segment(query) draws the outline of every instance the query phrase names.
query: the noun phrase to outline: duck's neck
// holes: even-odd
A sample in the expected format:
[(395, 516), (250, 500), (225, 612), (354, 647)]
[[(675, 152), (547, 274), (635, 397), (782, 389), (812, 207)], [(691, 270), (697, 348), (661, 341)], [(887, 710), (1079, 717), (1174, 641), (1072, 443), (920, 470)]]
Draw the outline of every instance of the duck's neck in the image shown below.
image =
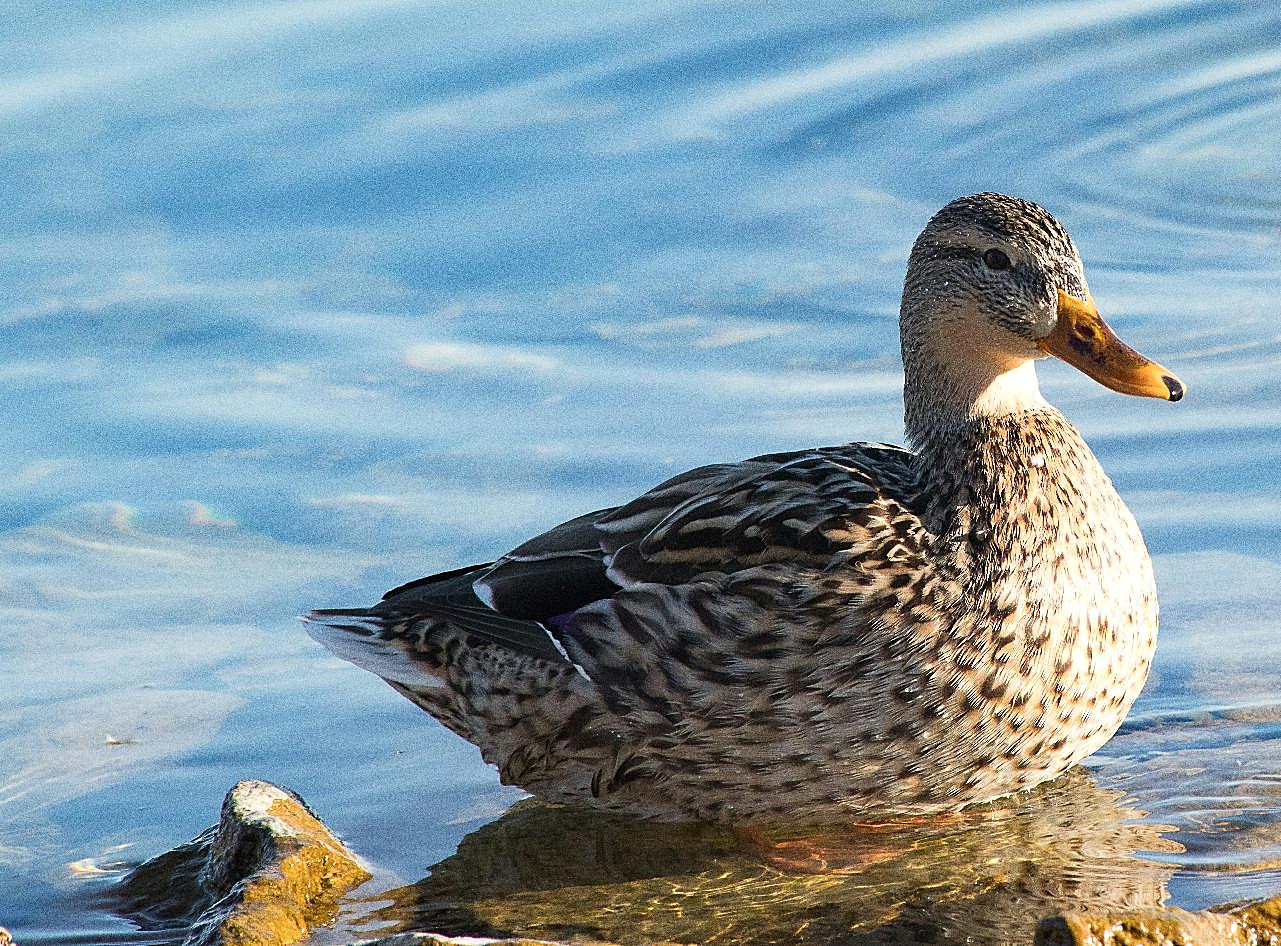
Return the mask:
[(935, 353), (927, 349), (910, 349), (904, 345), (905, 384), (904, 388), (905, 430), (908, 442), (918, 451), (927, 452), (941, 441), (950, 441), (954, 432), (975, 424), (1038, 410), (1053, 410), (1039, 393), (1033, 360), (1002, 357), (984, 357), (976, 352), (961, 358), (934, 357)]
[(1049, 487), (1053, 495), (1073, 494), (1082, 486), (1082, 463), (1098, 473), (1084, 479), (1107, 481), (1090, 451), (1071, 424), (1040, 395), (1032, 359), (984, 357), (980, 349), (960, 358), (955, 350), (942, 353), (905, 345), (905, 424), (908, 443), (916, 450), (918, 486), (928, 499), (930, 527), (948, 535), (959, 525), (953, 518), (982, 496), (984, 506), (1017, 516), (1026, 512), (1030, 496), (1024, 494), (1033, 480), (1048, 487), (1047, 477), (1063, 477), (1065, 481)]

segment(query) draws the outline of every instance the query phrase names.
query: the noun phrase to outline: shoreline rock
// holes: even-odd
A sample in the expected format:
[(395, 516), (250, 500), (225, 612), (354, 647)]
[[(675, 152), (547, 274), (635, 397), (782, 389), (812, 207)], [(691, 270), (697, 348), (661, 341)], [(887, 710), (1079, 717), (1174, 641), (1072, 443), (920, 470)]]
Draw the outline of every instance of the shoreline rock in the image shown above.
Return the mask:
[(219, 824), (181, 847), (148, 861), (131, 871), (116, 893), (123, 910), (141, 921), (172, 928), (190, 927), (183, 946), (289, 946), (305, 938), (313, 927), (330, 923), (337, 917), (340, 896), (373, 876), (363, 863), (313, 814), (299, 796), (261, 780), (239, 781), (224, 798)]
[(1067, 913), (1045, 918), (1038, 923), (1034, 937), (1034, 946), (1278, 946), (1281, 942), (1281, 896), (1229, 910), (1222, 908), (1192, 912), (1173, 907), (1113, 914)]

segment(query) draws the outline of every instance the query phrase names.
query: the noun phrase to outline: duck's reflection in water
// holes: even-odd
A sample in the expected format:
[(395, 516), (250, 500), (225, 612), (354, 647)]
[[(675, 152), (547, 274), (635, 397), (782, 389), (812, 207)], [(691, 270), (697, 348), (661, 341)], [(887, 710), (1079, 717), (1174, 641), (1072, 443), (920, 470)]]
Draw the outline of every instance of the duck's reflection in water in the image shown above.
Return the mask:
[[(727, 829), (702, 825), (657, 825), (525, 801), (464, 839), (456, 853), (433, 867), (424, 880), (378, 895), (365, 919), (382, 934), (404, 929), (428, 929), (457, 934), (495, 934), (553, 938), (593, 938), (627, 944), (666, 942), (745, 944), (795, 942), (800, 936), (808, 943), (1030, 943), (1037, 919), (1061, 911), (1143, 908), (1161, 904), (1173, 866), (1139, 854), (1180, 851), (1117, 792), (1098, 787), (1086, 772), (1078, 769), (1036, 791), (939, 822), (825, 833), (833, 849), (875, 851), (855, 874), (785, 872), (763, 863), (758, 850)], [(775, 827), (766, 833), (772, 841), (816, 840), (812, 829)]]

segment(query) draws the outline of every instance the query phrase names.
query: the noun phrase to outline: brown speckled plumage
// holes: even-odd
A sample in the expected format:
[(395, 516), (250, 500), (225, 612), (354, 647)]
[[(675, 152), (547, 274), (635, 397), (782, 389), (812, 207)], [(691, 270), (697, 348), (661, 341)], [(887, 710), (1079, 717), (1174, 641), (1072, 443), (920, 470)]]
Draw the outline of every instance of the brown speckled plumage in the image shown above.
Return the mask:
[[(849, 444), (701, 468), (671, 479), (628, 504), (571, 520), (489, 564), (413, 582), (369, 609), (317, 613), (312, 632), (339, 654), (373, 671), (481, 750), (505, 780), (551, 800), (596, 805), (664, 818), (827, 820), (905, 811), (939, 811), (1000, 797), (1053, 777), (1098, 748), (1114, 732), (1144, 683), (1156, 638), (1157, 606), (1150, 561), (1135, 522), (1076, 430), (1037, 394), (1031, 362), (1054, 322), (1058, 293), (1089, 301), (1078, 254), (1060, 223), (1035, 204), (999, 195), (978, 195), (952, 202), (932, 220), (912, 250), (901, 315), (907, 432), (915, 452), (885, 445)], [(995, 245), (1011, 265), (995, 271), (981, 259)]]

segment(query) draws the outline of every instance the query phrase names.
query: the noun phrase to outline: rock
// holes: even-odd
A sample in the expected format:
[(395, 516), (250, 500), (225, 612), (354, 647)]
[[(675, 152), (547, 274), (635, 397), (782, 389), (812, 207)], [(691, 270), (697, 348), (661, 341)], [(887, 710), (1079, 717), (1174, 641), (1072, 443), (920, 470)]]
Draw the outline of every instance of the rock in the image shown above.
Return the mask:
[(224, 799), (219, 825), (179, 848), (139, 866), (125, 879), (115, 897), (124, 911), (149, 927), (190, 927), (184, 946), (287, 946), (306, 937), (312, 927), (331, 922), (337, 917), (339, 896), (372, 876), (368, 870), (310, 811), (298, 796), (265, 782), (249, 780), (238, 782)]
[(1034, 946), (1154, 946), (1243, 946), (1248, 942), (1240, 923), (1230, 916), (1206, 912), (1195, 913), (1174, 909), (1166, 909), (1115, 915), (1065, 914), (1041, 920), (1036, 930)]
[(1281, 942), (1281, 896), (1250, 906), (1233, 909), (1229, 912), (1217, 911), (1192, 912), (1171, 908), (1114, 914), (1069, 913), (1043, 919), (1036, 928), (1034, 946), (1278, 946)]

